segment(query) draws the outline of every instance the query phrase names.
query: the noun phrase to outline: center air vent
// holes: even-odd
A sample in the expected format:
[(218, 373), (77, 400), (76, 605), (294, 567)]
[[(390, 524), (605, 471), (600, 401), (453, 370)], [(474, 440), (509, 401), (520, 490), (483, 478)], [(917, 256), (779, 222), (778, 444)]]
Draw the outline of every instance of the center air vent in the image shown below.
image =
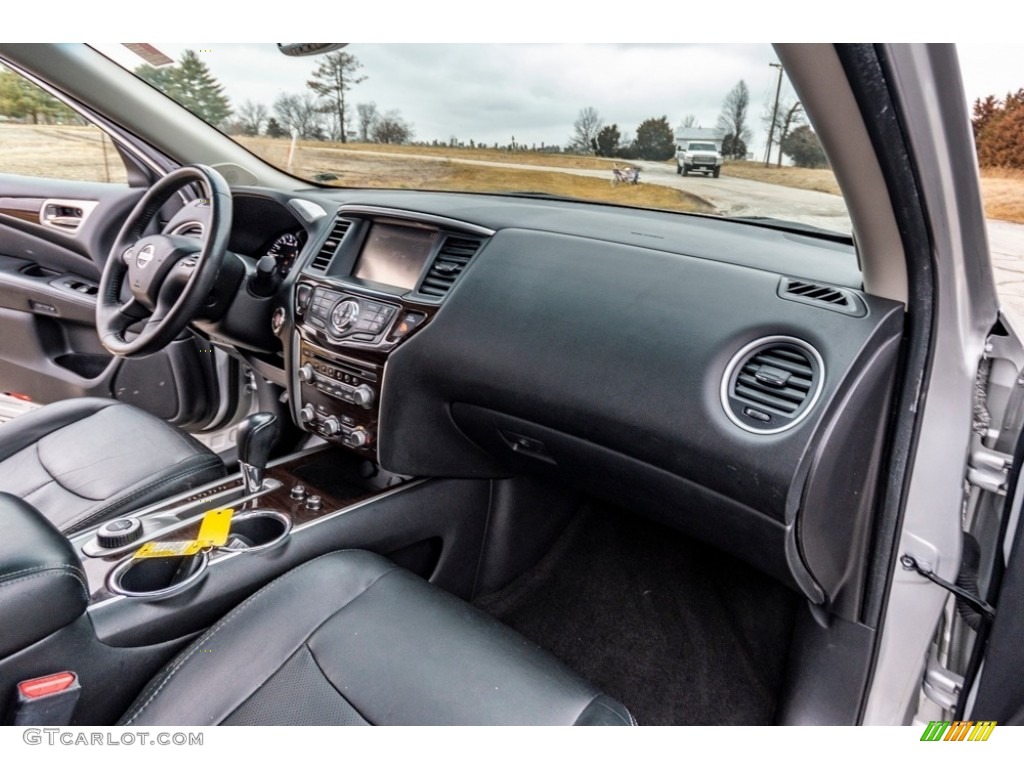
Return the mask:
[(345, 235), (351, 225), (350, 221), (342, 219), (336, 219), (327, 238), (311, 262), (306, 272), (325, 274)]
[(747, 431), (763, 434), (773, 434), (792, 428), (809, 414), (819, 397), (824, 379), (824, 367), (819, 353), (806, 342), (791, 337), (775, 336), (758, 340), (745, 346), (732, 358), (723, 377), (721, 396), (726, 413), (733, 422)]
[(444, 297), (481, 246), (482, 238), (448, 235), (422, 283), (419, 292), (433, 297)]

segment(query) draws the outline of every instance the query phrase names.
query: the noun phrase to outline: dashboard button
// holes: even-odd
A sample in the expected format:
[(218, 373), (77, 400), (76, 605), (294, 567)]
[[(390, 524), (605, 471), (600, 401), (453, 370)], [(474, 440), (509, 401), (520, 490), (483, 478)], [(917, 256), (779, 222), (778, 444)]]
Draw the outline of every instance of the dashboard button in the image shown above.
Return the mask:
[(425, 320), (425, 314), (417, 312), (407, 312), (400, 320), (391, 333), (391, 339), (398, 340), (405, 336)]

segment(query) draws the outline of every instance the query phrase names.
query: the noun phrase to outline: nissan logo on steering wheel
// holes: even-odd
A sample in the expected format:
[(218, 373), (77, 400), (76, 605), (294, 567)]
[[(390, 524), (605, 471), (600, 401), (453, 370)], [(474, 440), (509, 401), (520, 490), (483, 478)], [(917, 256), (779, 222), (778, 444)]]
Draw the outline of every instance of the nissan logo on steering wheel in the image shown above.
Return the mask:
[(145, 268), (155, 255), (155, 248), (151, 245), (147, 245), (136, 255), (136, 265), (140, 268)]

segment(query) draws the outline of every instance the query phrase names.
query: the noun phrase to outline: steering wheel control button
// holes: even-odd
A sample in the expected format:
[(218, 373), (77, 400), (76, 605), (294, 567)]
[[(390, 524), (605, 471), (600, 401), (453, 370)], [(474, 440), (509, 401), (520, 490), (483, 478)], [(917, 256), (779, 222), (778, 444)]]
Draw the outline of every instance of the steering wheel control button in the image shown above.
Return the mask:
[(122, 547), (139, 539), (143, 532), (142, 522), (135, 518), (120, 518), (109, 521), (98, 530), (96, 536), (97, 544), (101, 547), (107, 549), (113, 549)]

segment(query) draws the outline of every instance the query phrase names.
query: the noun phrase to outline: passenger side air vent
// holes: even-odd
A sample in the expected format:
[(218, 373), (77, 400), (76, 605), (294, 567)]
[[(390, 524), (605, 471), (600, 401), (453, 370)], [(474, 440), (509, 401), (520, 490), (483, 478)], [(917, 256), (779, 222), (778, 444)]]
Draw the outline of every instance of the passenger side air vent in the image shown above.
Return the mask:
[(778, 293), (781, 298), (822, 307), (836, 311), (858, 316), (866, 315), (866, 309), (861, 299), (851, 291), (833, 286), (793, 278), (783, 277), (780, 283)]
[(306, 271), (313, 273), (325, 274), (343, 239), (351, 225), (351, 222), (343, 219), (336, 219), (330, 233), (320, 249), (314, 257)]
[(449, 235), (440, 249), (418, 292), (427, 295), (437, 297), (445, 297), (459, 276), (483, 244), (482, 238)]
[(726, 413), (735, 424), (748, 431), (763, 434), (774, 434), (794, 427), (809, 414), (819, 397), (824, 379), (824, 367), (819, 353), (806, 342), (790, 337), (777, 336), (761, 339), (745, 346), (732, 358), (723, 377), (721, 396)]

